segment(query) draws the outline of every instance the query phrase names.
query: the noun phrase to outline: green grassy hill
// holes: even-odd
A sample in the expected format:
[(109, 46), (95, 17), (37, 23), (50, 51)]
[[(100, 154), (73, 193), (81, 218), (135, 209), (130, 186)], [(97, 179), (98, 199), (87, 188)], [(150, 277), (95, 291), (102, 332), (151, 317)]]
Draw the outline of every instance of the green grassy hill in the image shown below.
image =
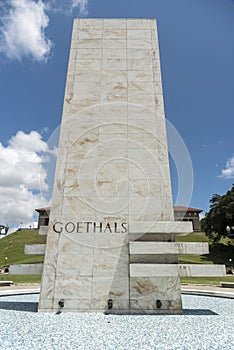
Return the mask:
[(24, 252), (25, 244), (39, 244), (46, 243), (46, 236), (42, 236), (38, 234), (38, 230), (22, 230), (8, 235), (0, 239), (0, 268), (4, 267), (5, 261), (6, 256), (7, 258), (7, 265), (13, 264), (34, 263), (43, 262), (45, 256), (37, 255), (25, 255)]
[[(222, 264), (228, 267), (233, 266), (234, 262), (234, 240), (226, 238), (221, 239), (219, 243), (214, 243), (210, 242), (207, 236), (203, 233), (198, 233), (194, 232), (185, 236), (177, 236), (176, 242), (209, 242), (209, 254), (203, 255), (179, 255), (179, 263), (192, 264)], [(196, 284), (202, 284), (219, 285), (221, 281), (234, 282), (234, 275), (228, 275), (225, 277), (181, 277), (181, 283)], [(232, 262), (228, 261), (232, 258)]]
[[(21, 230), (6, 236), (0, 240), (0, 269), (4, 267), (6, 256), (7, 258), (7, 265), (13, 264), (34, 263), (44, 262), (44, 256), (32, 255), (25, 255), (24, 250), (25, 244), (39, 244), (46, 243), (46, 236), (42, 236), (38, 234), (38, 230)], [(209, 246), (210, 254), (201, 256), (191, 255), (179, 255), (179, 263), (206, 264), (223, 264), (230, 267), (229, 259), (232, 259), (232, 264), (234, 264), (234, 241), (226, 238), (215, 244), (211, 244), (206, 236), (202, 233), (192, 233), (186, 236), (177, 236), (177, 242), (208, 242), (210, 246)], [(234, 282), (234, 275), (230, 275), (226, 277), (215, 277), (203, 278), (199, 277), (193, 278), (181, 278), (181, 283), (187, 283), (210, 284), (219, 285), (219, 281), (227, 281)], [(12, 280), (16, 283), (39, 283), (41, 279), (41, 275), (0, 275), (0, 280)]]

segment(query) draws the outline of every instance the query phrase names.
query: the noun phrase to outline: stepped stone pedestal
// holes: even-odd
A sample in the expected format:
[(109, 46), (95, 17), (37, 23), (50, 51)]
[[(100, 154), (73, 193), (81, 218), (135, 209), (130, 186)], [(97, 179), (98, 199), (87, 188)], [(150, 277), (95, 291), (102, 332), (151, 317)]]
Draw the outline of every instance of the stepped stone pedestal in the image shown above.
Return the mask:
[(182, 308), (179, 276), (181, 269), (178, 264), (178, 254), (187, 253), (202, 254), (207, 251), (207, 244), (175, 244), (175, 234), (187, 234), (193, 230), (190, 222), (174, 222), (164, 111), (156, 21), (152, 19), (75, 19), (73, 29), (58, 153), (42, 283), (39, 306), (39, 311), (83, 311), (144, 313), (181, 312)]

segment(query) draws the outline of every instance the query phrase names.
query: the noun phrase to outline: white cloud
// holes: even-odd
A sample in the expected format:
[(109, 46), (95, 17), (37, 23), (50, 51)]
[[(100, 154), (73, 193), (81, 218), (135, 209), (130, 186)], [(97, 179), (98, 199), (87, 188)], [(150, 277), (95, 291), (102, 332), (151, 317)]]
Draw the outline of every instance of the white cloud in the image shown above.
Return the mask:
[(0, 29), (0, 50), (7, 58), (20, 60), (25, 56), (30, 57), (37, 61), (46, 61), (51, 51), (53, 44), (45, 35), (45, 30), (49, 24), (49, 19), (45, 12), (45, 5), (41, 0), (37, 1), (29, 0), (6, 0), (4, 5), (1, 5), (4, 13), (1, 17), (2, 25)]
[(88, 1), (90, 0), (47, 0), (46, 2), (46, 6), (48, 10), (56, 12), (62, 12), (68, 15), (72, 14), (74, 10), (78, 12), (77, 14), (85, 16), (88, 14)]
[(229, 161), (227, 161), (224, 169), (222, 169), (220, 177), (227, 178), (225, 179), (230, 179), (234, 178), (234, 154), (232, 157), (227, 160)]
[(41, 139), (41, 135), (35, 131), (31, 131), (28, 135), (22, 131), (18, 131), (16, 135), (12, 137), (7, 146), (5, 148), (0, 142), (0, 199), (0, 224), (19, 225), (21, 221), (24, 223), (33, 222), (33, 217), (35, 213), (35, 208), (42, 206), (46, 206), (49, 204), (45, 196), (45, 191), (49, 190), (46, 182), (47, 174), (45, 167), (46, 157), (50, 152), (46, 143)]

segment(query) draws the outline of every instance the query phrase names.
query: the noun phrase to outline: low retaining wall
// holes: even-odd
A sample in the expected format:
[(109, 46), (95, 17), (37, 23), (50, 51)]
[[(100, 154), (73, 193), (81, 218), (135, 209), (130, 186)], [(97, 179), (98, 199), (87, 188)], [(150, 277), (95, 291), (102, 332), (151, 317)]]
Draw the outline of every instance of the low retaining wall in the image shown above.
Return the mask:
[(26, 275), (35, 274), (42, 274), (43, 270), (43, 263), (38, 263), (34, 264), (24, 264), (10, 265), (9, 272), (9, 274), (13, 275), (18, 274)]

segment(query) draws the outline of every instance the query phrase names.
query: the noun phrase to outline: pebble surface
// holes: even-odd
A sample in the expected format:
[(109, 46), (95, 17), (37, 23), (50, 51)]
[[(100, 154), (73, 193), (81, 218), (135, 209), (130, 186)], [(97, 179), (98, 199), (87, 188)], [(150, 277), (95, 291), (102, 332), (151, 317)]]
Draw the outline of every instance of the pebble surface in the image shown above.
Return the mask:
[(183, 295), (183, 303), (184, 315), (105, 315), (101, 313), (62, 313), (58, 315), (54, 313), (37, 313), (39, 295), (24, 295), (0, 297), (0, 350), (52, 350), (56, 349), (63, 350), (139, 350), (229, 350), (234, 349), (234, 299)]

